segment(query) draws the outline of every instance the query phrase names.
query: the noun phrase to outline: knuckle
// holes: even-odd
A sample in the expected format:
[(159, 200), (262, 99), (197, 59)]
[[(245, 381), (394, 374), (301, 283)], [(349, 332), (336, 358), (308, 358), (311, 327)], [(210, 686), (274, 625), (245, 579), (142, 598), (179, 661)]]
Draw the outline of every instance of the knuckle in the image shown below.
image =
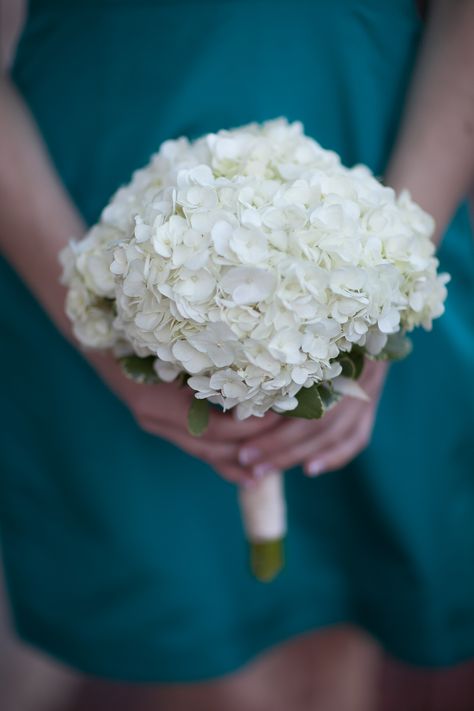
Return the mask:
[(232, 430), (232, 425), (235, 424), (224, 415), (220, 413), (214, 412), (210, 412), (209, 424), (207, 432), (212, 435), (216, 437), (223, 437)]
[(273, 470), (282, 471), (288, 470), (296, 466), (298, 462), (296, 457), (289, 455), (276, 455), (269, 460), (269, 462), (272, 466)]
[(240, 483), (239, 478), (235, 472), (231, 470), (231, 471), (227, 470), (226, 468), (221, 466), (213, 465), (214, 470), (220, 477), (229, 482), (235, 484)]
[(368, 447), (371, 441), (373, 429), (372, 428), (372, 424), (371, 420), (364, 422), (361, 432), (361, 444), (363, 448)]
[(256, 437), (246, 441), (245, 446), (257, 450), (265, 455), (270, 454), (275, 452), (276, 446), (278, 443), (274, 437), (266, 436), (262, 436), (260, 437)]
[(206, 432), (205, 431), (204, 436), (208, 439), (214, 441), (220, 441), (223, 437), (221, 431), (218, 425), (210, 419)]
[(218, 468), (220, 466), (225, 466), (225, 463), (237, 458), (237, 449), (232, 445), (221, 443), (215, 443), (203, 440), (192, 441), (192, 446), (196, 446), (199, 451), (199, 455), (209, 463)]
[(149, 434), (153, 434), (155, 435), (159, 432), (155, 422), (151, 418), (141, 415), (135, 415), (136, 421), (140, 428)]
[(325, 465), (324, 467), (325, 471), (331, 471), (339, 469), (343, 467), (345, 463), (345, 458), (338, 456), (334, 456), (325, 460)]
[(132, 409), (136, 412), (145, 415), (149, 415), (153, 414), (156, 409), (156, 404), (157, 400), (154, 398), (150, 398), (148, 389), (144, 386), (143, 389), (138, 391), (134, 394), (132, 403), (131, 404)]
[(327, 469), (332, 470), (340, 469), (347, 465), (355, 455), (356, 451), (354, 447), (341, 452), (337, 452), (331, 457), (327, 461)]

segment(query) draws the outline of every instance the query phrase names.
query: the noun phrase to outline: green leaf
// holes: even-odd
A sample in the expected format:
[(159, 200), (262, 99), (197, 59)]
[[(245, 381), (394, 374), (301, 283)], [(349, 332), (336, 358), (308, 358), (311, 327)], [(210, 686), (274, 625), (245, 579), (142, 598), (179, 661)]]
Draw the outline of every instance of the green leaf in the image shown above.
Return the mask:
[(385, 346), (381, 352), (375, 358), (378, 360), (401, 360), (408, 356), (411, 352), (413, 347), (412, 342), (401, 330), (400, 332), (389, 335)]
[(318, 389), (318, 385), (315, 384), (308, 388), (303, 387), (296, 395), (298, 402), (297, 407), (293, 410), (282, 413), (287, 416), (309, 419), (319, 419), (324, 413), (324, 407), (322, 399)]
[(183, 371), (177, 377), (177, 382), (178, 382), (180, 386), (185, 386), (190, 376), (189, 374)]
[(353, 346), (350, 352), (345, 352), (340, 355), (337, 360), (342, 365), (342, 375), (355, 380), (359, 378), (363, 370), (364, 364), (364, 351), (360, 348), (356, 346)]
[(349, 356), (349, 354), (344, 354), (344, 356), (339, 356), (338, 361), (342, 368), (342, 372), (341, 373), (344, 377), (351, 378), (351, 379), (355, 378), (355, 368), (354, 364), (352, 360)]
[(338, 402), (342, 398), (339, 394), (335, 392), (330, 383), (327, 383), (318, 385), (318, 392), (322, 400), (325, 411), (334, 404)]
[(155, 384), (160, 382), (160, 379), (154, 369), (153, 365), (156, 359), (155, 356), (150, 356), (142, 358), (135, 355), (126, 356), (119, 359), (124, 374), (129, 378), (140, 384)]
[(100, 309), (109, 313), (116, 314), (116, 300), (106, 297), (97, 296), (94, 300), (94, 304)]
[(365, 362), (365, 354), (362, 348), (357, 346), (353, 346), (349, 354), (353, 364), (355, 372), (353, 378), (358, 379), (362, 374)]
[(194, 398), (188, 412), (188, 429), (191, 434), (195, 436), (201, 436), (207, 429), (209, 422), (209, 414), (210, 410), (208, 401), (204, 399), (200, 399)]

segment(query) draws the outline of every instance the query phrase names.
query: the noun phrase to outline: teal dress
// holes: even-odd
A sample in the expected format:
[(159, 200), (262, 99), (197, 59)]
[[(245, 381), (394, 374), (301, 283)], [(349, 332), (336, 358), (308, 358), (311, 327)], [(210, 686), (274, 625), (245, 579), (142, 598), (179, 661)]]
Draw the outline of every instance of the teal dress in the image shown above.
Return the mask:
[[(453, 275), (446, 312), (431, 334), (417, 333), (413, 356), (391, 371), (369, 449), (346, 469), (311, 481), (296, 470), (285, 477), (290, 519), (286, 569), (275, 582), (264, 586), (250, 577), (234, 487), (218, 477), (208, 466), (139, 428), (128, 411), (105, 386), (76, 349), (66, 343), (14, 272), (3, 262), (0, 273), (2, 413), (0, 464), (0, 517), (4, 564), (16, 626), (20, 636), (84, 672), (125, 680), (156, 682), (213, 678), (236, 669), (269, 647), (302, 633), (343, 622), (361, 625), (397, 657), (416, 664), (446, 665), (474, 655), (474, 473), (473, 458), (474, 248), (466, 209), (461, 207), (447, 233), (440, 254), (443, 268)], [(412, 0), (59, 0), (32, 0), (12, 76), (33, 114), (65, 186), (88, 223), (93, 223), (113, 192), (169, 137), (188, 136), (281, 116), (299, 120), (323, 146), (338, 151), (346, 165), (361, 161), (382, 175), (392, 145), (423, 27)]]

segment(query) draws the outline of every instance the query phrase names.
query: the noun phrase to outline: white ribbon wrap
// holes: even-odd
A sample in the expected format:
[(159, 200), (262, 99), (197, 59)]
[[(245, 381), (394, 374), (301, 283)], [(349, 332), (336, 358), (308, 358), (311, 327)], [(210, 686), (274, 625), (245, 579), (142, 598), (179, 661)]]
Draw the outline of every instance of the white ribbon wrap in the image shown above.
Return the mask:
[(283, 475), (280, 471), (264, 476), (254, 487), (248, 488), (241, 487), (239, 496), (244, 529), (249, 541), (255, 543), (276, 540), (283, 538), (286, 532), (286, 507), (283, 484)]

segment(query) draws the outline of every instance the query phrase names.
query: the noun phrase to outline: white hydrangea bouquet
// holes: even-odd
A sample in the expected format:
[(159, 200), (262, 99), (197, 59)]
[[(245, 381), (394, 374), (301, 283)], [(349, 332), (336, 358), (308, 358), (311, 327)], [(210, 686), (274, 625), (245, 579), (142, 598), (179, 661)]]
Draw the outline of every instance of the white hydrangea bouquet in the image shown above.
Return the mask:
[[(378, 182), (366, 166), (344, 167), (336, 153), (324, 149), (304, 134), (302, 125), (281, 119), (204, 136), (192, 143), (185, 138), (165, 142), (146, 167), (134, 173), (130, 184), (118, 190), (96, 224), (81, 242), (73, 243), (61, 254), (68, 291), (66, 309), (79, 342), (91, 348), (114, 349), (128, 375), (142, 381), (180, 379), (196, 392), (189, 416), (190, 431), (197, 435), (206, 429), (209, 403), (234, 411), (238, 419), (262, 415), (270, 409), (292, 417), (319, 418), (342, 394), (359, 395), (361, 390), (355, 381), (360, 374), (364, 357), (394, 359), (408, 352), (406, 333), (419, 325), (429, 330), (432, 319), (442, 314), (448, 276), (438, 274), (432, 241), (433, 220), (404, 193), (399, 196)], [(274, 474), (240, 494), (244, 525), (251, 547), (251, 565), (258, 579), (271, 580), (282, 565), (282, 542), (285, 532), (285, 506), (281, 474)]]

